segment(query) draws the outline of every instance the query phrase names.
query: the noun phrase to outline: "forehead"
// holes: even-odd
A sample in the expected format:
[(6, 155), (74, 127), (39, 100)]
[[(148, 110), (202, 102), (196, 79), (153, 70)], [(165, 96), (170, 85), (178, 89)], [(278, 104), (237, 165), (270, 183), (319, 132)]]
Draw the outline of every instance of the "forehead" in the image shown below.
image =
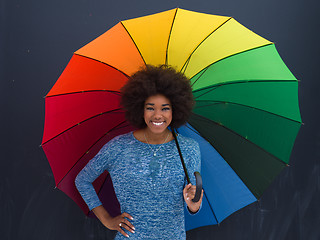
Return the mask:
[(151, 96), (146, 99), (145, 104), (148, 105), (146, 104), (155, 105), (165, 105), (169, 104), (169, 105), (171, 104), (170, 100), (163, 95), (159, 94), (153, 96)]

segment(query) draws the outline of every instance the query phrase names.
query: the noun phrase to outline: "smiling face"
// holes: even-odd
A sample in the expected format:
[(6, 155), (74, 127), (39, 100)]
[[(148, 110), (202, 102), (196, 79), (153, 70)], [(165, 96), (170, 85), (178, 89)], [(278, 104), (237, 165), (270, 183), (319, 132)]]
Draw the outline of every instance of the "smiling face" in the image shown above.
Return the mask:
[(170, 100), (164, 96), (160, 94), (149, 97), (149, 98), (146, 99), (144, 109), (144, 119), (147, 126), (147, 129), (150, 133), (155, 134), (161, 134), (165, 132), (170, 124), (172, 120), (172, 108)]

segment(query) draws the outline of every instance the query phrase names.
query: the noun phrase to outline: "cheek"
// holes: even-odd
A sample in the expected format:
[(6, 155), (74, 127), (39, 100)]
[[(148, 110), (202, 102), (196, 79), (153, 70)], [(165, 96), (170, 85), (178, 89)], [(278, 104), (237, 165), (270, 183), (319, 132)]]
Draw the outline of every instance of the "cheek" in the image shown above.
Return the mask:
[(145, 111), (144, 110), (144, 114), (143, 117), (145, 122), (147, 123), (150, 118), (150, 113), (149, 113)]
[(167, 119), (171, 122), (172, 121), (172, 117), (173, 117), (172, 111), (171, 110), (168, 114)]

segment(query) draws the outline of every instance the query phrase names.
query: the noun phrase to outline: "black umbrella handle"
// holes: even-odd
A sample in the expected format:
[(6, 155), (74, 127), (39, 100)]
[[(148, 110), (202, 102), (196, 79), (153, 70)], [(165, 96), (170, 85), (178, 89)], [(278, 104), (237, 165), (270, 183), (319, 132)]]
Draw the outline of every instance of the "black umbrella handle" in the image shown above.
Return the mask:
[(202, 178), (199, 172), (196, 171), (195, 173), (194, 171), (194, 175), (196, 179), (196, 192), (195, 196), (192, 200), (192, 202), (198, 202), (200, 199), (202, 191)]
[[(200, 200), (202, 189), (202, 178), (199, 172), (194, 172), (194, 173), (196, 180), (196, 193), (194, 199), (192, 199), (193, 202), (197, 202)], [(183, 158), (178, 141), (174, 129), (171, 129), (176, 145), (179, 153), (182, 165), (187, 179), (188, 184), (191, 183), (190, 179), (188, 175), (187, 169), (184, 162)]]

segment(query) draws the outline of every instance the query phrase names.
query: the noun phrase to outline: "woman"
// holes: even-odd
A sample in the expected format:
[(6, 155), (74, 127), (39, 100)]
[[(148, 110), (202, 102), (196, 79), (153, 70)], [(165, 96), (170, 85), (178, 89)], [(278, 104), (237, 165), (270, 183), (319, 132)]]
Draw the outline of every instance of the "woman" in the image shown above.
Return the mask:
[[(78, 175), (75, 182), (80, 193), (90, 209), (107, 228), (119, 231), (115, 239), (124, 239), (128, 237), (135, 239), (186, 239), (184, 220), (184, 201), (191, 215), (198, 212), (202, 201), (202, 194), (200, 201), (196, 203), (192, 202), (196, 187), (190, 184), (185, 187), (185, 176), (173, 136), (168, 127), (176, 128), (186, 123), (194, 104), (190, 82), (183, 74), (177, 73), (174, 69), (164, 66), (156, 67), (148, 65), (145, 69), (140, 70), (132, 76), (121, 90), (122, 94), (121, 102), (126, 112), (126, 117), (133, 126), (137, 127), (138, 130), (116, 137), (107, 143), (100, 151), (84, 168)], [(121, 206), (121, 215), (113, 217), (103, 207), (92, 185), (93, 181), (105, 170), (110, 173), (118, 200)], [(200, 171), (200, 153), (199, 146), (194, 140), (178, 135), (179, 144), (189, 173)]]

